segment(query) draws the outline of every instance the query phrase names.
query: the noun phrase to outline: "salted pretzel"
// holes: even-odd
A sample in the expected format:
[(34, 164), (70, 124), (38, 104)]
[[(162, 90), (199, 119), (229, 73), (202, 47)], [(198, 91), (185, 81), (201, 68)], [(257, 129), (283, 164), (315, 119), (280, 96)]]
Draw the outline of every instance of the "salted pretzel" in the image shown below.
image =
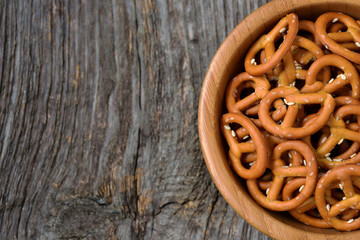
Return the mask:
[(346, 25), (340, 22), (339, 23), (336, 19), (336, 22), (332, 23), (329, 27), (328, 25), (327, 32), (329, 33), (333, 33), (346, 31), (347, 28)]
[(297, 68), (298, 71), (299, 67), (305, 66), (310, 62), (316, 59), (313, 53), (309, 51), (307, 51), (301, 48), (296, 48), (295, 45), (292, 49), (292, 52), (294, 59), (295, 62), (299, 64), (296, 64)]
[[(353, 41), (351, 35), (343, 32), (347, 30), (347, 29), (346, 25), (342, 23), (338, 22), (335, 23), (330, 25), (328, 29), (328, 32), (329, 34), (334, 36), (333, 39), (333, 40), (337, 41), (340, 45), (342, 47), (346, 49), (354, 52), (358, 52), (359, 50), (359, 44)], [(357, 21), (358, 23), (360, 22), (358, 21)]]
[[(352, 219), (346, 221), (339, 218), (340, 214), (349, 209), (355, 209), (360, 210), (360, 194), (356, 193), (351, 177), (354, 176), (360, 176), (360, 166), (353, 164), (346, 164), (333, 169), (328, 171), (319, 181), (316, 187), (315, 194), (315, 200), (317, 208), (324, 220), (331, 224), (334, 228), (339, 230), (346, 231), (354, 230), (360, 228), (360, 218)], [(344, 199), (340, 201), (335, 204), (331, 204), (327, 202), (325, 197), (327, 188), (334, 182), (338, 182), (342, 186), (339, 188), (343, 191), (345, 196)]]
[[(268, 190), (264, 194), (259, 187), (258, 182), (256, 179), (247, 180), (247, 185), (249, 192), (256, 202), (262, 206), (271, 210), (278, 211), (285, 211), (293, 209), (305, 202), (311, 195), (315, 188), (317, 177), (317, 166), (315, 154), (307, 144), (302, 141), (288, 141), (281, 143), (274, 148), (273, 154), (268, 166), (271, 170), (274, 177)], [(306, 182), (301, 192), (295, 197), (289, 200), (288, 199), (284, 200), (278, 199), (281, 193), (286, 177), (299, 177), (306, 178)], [(305, 165), (301, 166), (287, 166), (281, 158), (281, 156), (284, 152), (294, 150), (300, 153), (304, 158)]]
[[(334, 115), (330, 117), (326, 125), (322, 130), (323, 134), (319, 139), (319, 145), (313, 146), (316, 150), (319, 165), (326, 169), (330, 169), (349, 163), (360, 163), (360, 154), (357, 154), (360, 148), (360, 124), (359, 126), (360, 116), (356, 114), (360, 113), (360, 101), (349, 97), (339, 97), (335, 99), (337, 105), (341, 106), (335, 111)], [(315, 114), (308, 116), (305, 120), (304, 127), (316, 121), (316, 115)], [(333, 155), (332, 151), (338, 144), (340, 147), (344, 146), (342, 151), (343, 152), (336, 156)], [(350, 124), (350, 120), (344, 121), (348, 116), (352, 117), (353, 115), (357, 116), (357, 122)], [(310, 135), (303, 139), (304, 141), (311, 145)], [(345, 144), (345, 140), (354, 141), (350, 146)]]
[[(270, 81), (278, 81), (280, 73), (284, 70), (284, 66), (283, 61), (280, 61), (276, 66), (276, 67), (271, 70), (270, 70), (263, 75), (265, 77)], [(260, 64), (265, 64), (267, 61), (266, 57), (265, 50), (262, 50), (260, 53), (260, 60), (259, 58)], [(285, 54), (283, 58), (285, 58), (286, 54)], [(254, 63), (255, 65), (255, 62)]]
[[(325, 55), (324, 54), (321, 48), (317, 44), (310, 40), (304, 37), (300, 36), (296, 36), (296, 37), (290, 51), (287, 52), (274, 70), (266, 73), (267, 77), (271, 80), (278, 80), (278, 86), (288, 86), (294, 83), (296, 76), (301, 76), (302, 66), (301, 68), (300, 64), (305, 65), (321, 56)], [(317, 38), (315, 32), (314, 23), (310, 21), (300, 21), (299, 30), (304, 30), (312, 33), (319, 44), (321, 44)], [(265, 65), (266, 61), (265, 51), (263, 50), (260, 56), (260, 63)], [(327, 69), (327, 73), (330, 74), (328, 67)]]
[[(315, 43), (310, 40), (300, 36), (297, 36), (294, 42), (293, 47), (292, 54), (294, 55), (294, 59), (296, 67), (296, 78), (304, 80), (306, 79), (307, 71), (303, 69), (303, 66), (308, 64), (312, 61), (314, 61), (325, 55), (324, 54), (323, 50)], [(320, 70), (318, 74), (317, 78), (324, 81), (331, 78), (331, 71), (330, 67), (326, 66)]]
[[(315, 197), (311, 196), (302, 204), (296, 208), (288, 212), (296, 219), (304, 224), (316, 227), (323, 228), (331, 228), (332, 226), (324, 220), (323, 220), (321, 216), (315, 216), (313, 215), (318, 215), (313, 213), (311, 216), (310, 211), (315, 211), (316, 207), (315, 201)], [(299, 191), (300, 188), (306, 183), (306, 179), (304, 178), (297, 178), (287, 183), (282, 192), (282, 197), (284, 200), (288, 199), (292, 199), (295, 191)]]
[(278, 82), (277, 86), (288, 86), (292, 84), (295, 81), (296, 77), (296, 69), (294, 63), (294, 59), (291, 51), (289, 50), (284, 56), (282, 61), (283, 63), (283, 68), (278, 77)]
[[(271, 88), (270, 83), (264, 77), (260, 77), (252, 76), (246, 72), (243, 72), (235, 77), (229, 84), (225, 93), (226, 99), (226, 105), (229, 112), (239, 113), (247, 109), (252, 106), (264, 97)], [(256, 91), (242, 99), (238, 99), (241, 93), (241, 89), (239, 92), (239, 88), (246, 83), (250, 83), (251, 87)]]
[[(286, 107), (281, 100), (279, 100), (274, 102), (274, 106), (275, 110), (270, 113), (271, 116), (274, 121), (279, 121), (283, 118), (286, 113)], [(250, 115), (249, 118), (254, 124), (258, 129), (263, 129), (263, 127), (259, 119), (253, 118), (250, 117), (253, 116), (257, 117), (258, 115), (259, 108), (259, 104), (256, 105), (244, 111), (245, 115)], [(249, 133), (246, 128), (243, 127), (239, 127), (235, 132), (238, 138), (246, 138), (249, 134)]]
[[(225, 96), (226, 96), (226, 105), (229, 112), (238, 113), (242, 112), (249, 116), (257, 115), (259, 110), (259, 106), (258, 102), (266, 95), (269, 90), (271, 86), (267, 79), (263, 77), (258, 77), (250, 75), (246, 72), (243, 72), (232, 79), (227, 88)], [(286, 108), (281, 101), (278, 101), (273, 104), (276, 110), (271, 113), (272, 118), (276, 120), (280, 120), (284, 116), (286, 112)], [(254, 92), (244, 98), (240, 99), (241, 92), (248, 87), (254, 89)], [(245, 128), (241, 128), (236, 132), (241, 137), (248, 135), (248, 133)], [(252, 119), (254, 123), (257, 127), (262, 128), (261, 122), (257, 119)]]
[[(258, 116), (259, 106), (258, 102), (265, 96), (271, 87), (268, 81), (263, 77), (258, 77), (250, 75), (244, 72), (232, 79), (228, 86), (226, 90), (226, 105), (229, 112), (236, 113), (244, 113), (248, 116)], [(274, 102), (275, 111), (271, 112), (271, 116), (276, 122), (283, 118), (286, 112), (286, 107), (281, 100)], [(246, 88), (253, 88), (254, 92), (244, 98), (239, 99), (242, 91)], [(250, 133), (244, 128), (239, 128), (236, 132), (237, 136), (241, 138), (246, 136)], [(256, 119), (251, 119), (258, 129), (262, 127), (260, 120)]]
[[(358, 154), (360, 149), (360, 142), (353, 142), (350, 144), (343, 139), (339, 137), (335, 136), (330, 133), (330, 127), (326, 126), (320, 130), (322, 134), (318, 141), (316, 145), (312, 145), (316, 150), (318, 162), (321, 167), (325, 169), (331, 169), (336, 167), (342, 165), (350, 163), (360, 163), (360, 154)], [(357, 124), (348, 124), (348, 126), (344, 126), (351, 131), (360, 132), (360, 126)], [(311, 146), (311, 140), (309, 135), (303, 140)], [(338, 144), (340, 152), (334, 154), (332, 151)], [(309, 123), (310, 122), (306, 122), (305, 125)], [(337, 138), (340, 141), (336, 141)]]
[[(277, 65), (287, 52), (290, 48), (294, 41), (298, 31), (298, 19), (297, 14), (291, 13), (281, 19), (278, 23), (268, 34), (264, 35), (257, 40), (250, 48), (245, 58), (245, 62), (244, 63), (246, 72), (252, 75), (260, 75), (264, 74), (272, 69)], [(255, 65), (256, 61), (255, 57), (263, 48), (265, 51), (266, 59), (266, 63)], [(288, 26), (287, 34), (284, 36), (284, 40), (277, 50), (275, 50), (275, 43), (278, 38), (285, 32)]]
[[(264, 172), (266, 168), (268, 160), (266, 147), (264, 137), (258, 129), (252, 122), (252, 121), (245, 116), (241, 113), (227, 113), (222, 116), (221, 123), (221, 128), (224, 135), (230, 147), (229, 156), (233, 167), (238, 174), (240, 176), (247, 179), (252, 179), (260, 177)], [(257, 154), (257, 158), (253, 165), (247, 170), (241, 163), (241, 157), (243, 153), (253, 152), (256, 150)], [(238, 124), (245, 128), (248, 132), (250, 136), (248, 136), (249, 140), (245, 141), (242, 138), (242, 141), (239, 141), (235, 132), (229, 125), (233, 123)]]
[[(279, 74), (278, 79), (278, 86), (288, 86), (295, 85), (295, 80), (297, 76), (301, 76), (301, 72), (304, 71), (302, 66), (307, 64), (311, 61), (315, 60), (324, 55), (324, 53), (321, 48), (317, 46), (314, 42), (304, 37), (296, 36), (293, 44), (291, 50), (286, 53), (282, 61), (283, 63), (283, 71)], [(325, 66), (324, 70), (325, 74), (324, 77), (330, 77), (330, 68)]]
[[(356, 126), (359, 126), (360, 118), (360, 105), (346, 105), (339, 108), (329, 120), (327, 124), (330, 129), (330, 133), (329, 137), (324, 140), (322, 145), (316, 150), (318, 157), (318, 161), (321, 166), (327, 169), (331, 169), (340, 165), (351, 163), (356, 163), (360, 162), (360, 154), (356, 154), (359, 149), (360, 137), (360, 133), (357, 129)], [(330, 156), (331, 154), (331, 150), (337, 145), (341, 144), (345, 138), (354, 142), (354, 144), (345, 152), (335, 157)], [(356, 115), (358, 120), (357, 123), (352, 125), (353, 127), (355, 126), (355, 131), (350, 127), (346, 127), (346, 122), (345, 124), (344, 118), (350, 115)]]
[[(307, 55), (302, 53), (298, 58), (298, 56), (294, 56), (294, 59), (299, 63), (305, 65), (309, 63), (312, 60), (318, 59), (320, 57), (324, 55), (324, 53), (320, 47), (310, 40), (304, 37), (298, 36), (297, 36), (294, 42), (293, 46), (297, 46), (307, 50), (307, 52), (311, 54), (312, 55)], [(296, 51), (293, 50), (293, 54), (296, 55)], [(303, 59), (302, 60), (302, 56), (307, 56)]]
[[(323, 44), (333, 52), (342, 56), (346, 58), (355, 63), (360, 64), (360, 54), (352, 51), (340, 45), (339, 42), (345, 42), (352, 41), (360, 44), (360, 25), (351, 17), (347, 15), (342, 13), (332, 12), (328, 12), (318, 17), (315, 23), (315, 29), (318, 37)], [(335, 20), (335, 19), (346, 25), (348, 31), (344, 32), (336, 32), (328, 33), (327, 28), (328, 24)]]
[[(324, 91), (328, 93), (333, 93), (345, 86), (349, 84), (351, 85), (352, 97), (356, 98), (360, 98), (360, 86), (359, 75), (353, 65), (349, 61), (342, 57), (334, 54), (330, 54), (321, 57), (314, 61), (308, 70), (305, 85), (301, 90), (302, 93), (316, 92), (320, 91)], [(329, 66), (333, 66), (338, 68), (342, 70), (343, 74), (338, 75), (335, 79), (328, 79), (328, 82), (317, 81), (317, 77), (319, 73), (323, 68)]]
[(318, 46), (321, 47), (324, 47), (317, 36), (315, 29), (315, 23), (309, 20), (300, 20), (299, 23), (299, 31), (305, 31), (311, 34), (311, 38), (308, 38), (313, 42)]
[[(271, 158), (272, 151), (276, 145), (281, 144), (279, 143), (283, 142), (287, 140), (275, 136), (270, 134), (264, 130), (262, 130), (261, 133), (263, 135), (267, 149), (268, 154), (268, 158)], [(250, 153), (246, 153), (242, 155), (242, 159), (241, 159), (243, 164), (247, 164), (251, 165), (257, 158), (257, 154), (256, 152), (252, 152)], [(303, 160), (298, 158), (299, 154), (298, 153), (297, 155), (295, 151), (290, 151), (291, 153), (290, 155), (294, 157), (294, 160), (292, 160), (294, 166), (300, 166)]]
[[(344, 200), (346, 197), (343, 191), (343, 186), (341, 182), (342, 181), (333, 181), (332, 183), (328, 185), (325, 191), (325, 198), (326, 202), (330, 205), (335, 205), (339, 203), (339, 201)], [(346, 209), (341, 212), (338, 217), (343, 220), (347, 221), (354, 218), (359, 214), (359, 210), (351, 208), (347, 209)], [(359, 190), (358, 190), (354, 180), (354, 177), (351, 177), (354, 187), (354, 191), (359, 194)]]
[[(265, 96), (260, 104), (259, 114), (259, 118), (264, 128), (271, 133), (284, 138), (293, 139), (298, 139), (314, 133), (321, 129), (327, 122), (335, 107), (335, 102), (331, 95), (324, 92), (301, 94), (295, 87), (279, 87), (272, 90)], [(318, 114), (316, 122), (305, 127), (294, 127), (299, 109), (299, 105), (305, 105), (307, 104), (321, 104), (322, 107)], [(280, 98), (284, 98), (288, 107), (288, 109), (281, 124), (276, 123), (269, 115), (269, 110), (273, 101), (274, 101)]]

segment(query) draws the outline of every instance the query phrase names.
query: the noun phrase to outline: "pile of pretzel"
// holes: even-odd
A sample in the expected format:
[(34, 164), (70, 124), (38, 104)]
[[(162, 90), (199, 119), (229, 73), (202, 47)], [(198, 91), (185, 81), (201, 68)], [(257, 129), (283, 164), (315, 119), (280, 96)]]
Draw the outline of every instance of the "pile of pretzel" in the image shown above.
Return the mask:
[(282, 18), (271, 31), (259, 38), (249, 49), (244, 61), (245, 70), (230, 81), (226, 91), (225, 99), (228, 112), (222, 116), (220, 126), (229, 146), (228, 156), (231, 167), (241, 178), (245, 179), (249, 193), (258, 204), (273, 211), (288, 211), (295, 218), (305, 224), (321, 228), (333, 228), (345, 231), (360, 229), (360, 83), (359, 79), (360, 63), (360, 22), (343, 13), (329, 12), (318, 17), (315, 22), (304, 20), (299, 20), (297, 15), (292, 13)]

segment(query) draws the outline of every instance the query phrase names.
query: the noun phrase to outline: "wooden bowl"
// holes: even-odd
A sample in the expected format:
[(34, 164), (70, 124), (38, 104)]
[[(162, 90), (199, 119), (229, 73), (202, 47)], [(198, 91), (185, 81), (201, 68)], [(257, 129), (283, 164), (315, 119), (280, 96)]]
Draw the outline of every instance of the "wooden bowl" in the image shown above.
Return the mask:
[(355, 18), (360, 20), (360, 0), (319, 0), (315, 1), (307, 0), (274, 0), (258, 9), (242, 21), (231, 33), (223, 43), (215, 55), (209, 67), (203, 83), (199, 104), (198, 123), (200, 140), (204, 157), (209, 171), (218, 189), (226, 200), (241, 217), (254, 227), (265, 234), (276, 239), (360, 239), (360, 230), (348, 232), (343, 232), (331, 229), (323, 229), (307, 226), (292, 218), (287, 212), (274, 212), (266, 210), (253, 201), (246, 189), (244, 182), (234, 174), (227, 161), (227, 149), (225, 141), (221, 134), (219, 126), (219, 119), (225, 111), (224, 102), (224, 94), (228, 81), (233, 77), (244, 70), (243, 62), (247, 49), (259, 36), (271, 28), (282, 17), (287, 13), (294, 12), (302, 19), (314, 19), (326, 11), (340, 11), (348, 14)]

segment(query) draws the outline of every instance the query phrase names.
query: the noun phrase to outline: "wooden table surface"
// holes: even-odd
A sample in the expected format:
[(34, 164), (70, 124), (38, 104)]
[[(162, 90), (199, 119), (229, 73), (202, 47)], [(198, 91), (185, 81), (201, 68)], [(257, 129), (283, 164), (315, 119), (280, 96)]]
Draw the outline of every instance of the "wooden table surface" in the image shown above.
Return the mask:
[(197, 131), (197, 109), (202, 82), (211, 59), (224, 39), (239, 22), (267, 0), (56, 0), (51, 1), (29, 0), (0, 0), (0, 195), (0, 239), (270, 239), (247, 224), (227, 203), (214, 185), (203, 160)]

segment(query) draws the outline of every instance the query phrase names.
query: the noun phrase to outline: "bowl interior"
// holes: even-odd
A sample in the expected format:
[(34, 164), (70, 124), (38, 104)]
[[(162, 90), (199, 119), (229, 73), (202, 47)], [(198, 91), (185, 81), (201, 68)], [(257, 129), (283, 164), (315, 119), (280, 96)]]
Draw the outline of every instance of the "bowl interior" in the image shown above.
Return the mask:
[(296, 1), (275, 0), (258, 9), (241, 22), (226, 39), (217, 52), (210, 65), (203, 84), (199, 105), (199, 133), (203, 154), (209, 171), (220, 192), (237, 213), (253, 226), (262, 232), (276, 239), (281, 239), (293, 236), (297, 238), (316, 237), (330, 239), (352, 239), (356, 237), (360, 238), (360, 230), (349, 232), (342, 232), (330, 229), (321, 229), (307, 226), (293, 219), (287, 212), (274, 212), (266, 210), (253, 201), (247, 192), (244, 182), (231, 169), (226, 158), (227, 145), (221, 134), (219, 126), (219, 119), (225, 111), (224, 98), (225, 89), (229, 80), (244, 70), (243, 61), (248, 48), (261, 35), (268, 31), (282, 17), (287, 13), (294, 12), (302, 19), (310, 19), (315, 20), (317, 16), (329, 11), (340, 11), (348, 14), (355, 18), (360, 20), (360, 0), (320, 0), (315, 2), (308, 0)]

